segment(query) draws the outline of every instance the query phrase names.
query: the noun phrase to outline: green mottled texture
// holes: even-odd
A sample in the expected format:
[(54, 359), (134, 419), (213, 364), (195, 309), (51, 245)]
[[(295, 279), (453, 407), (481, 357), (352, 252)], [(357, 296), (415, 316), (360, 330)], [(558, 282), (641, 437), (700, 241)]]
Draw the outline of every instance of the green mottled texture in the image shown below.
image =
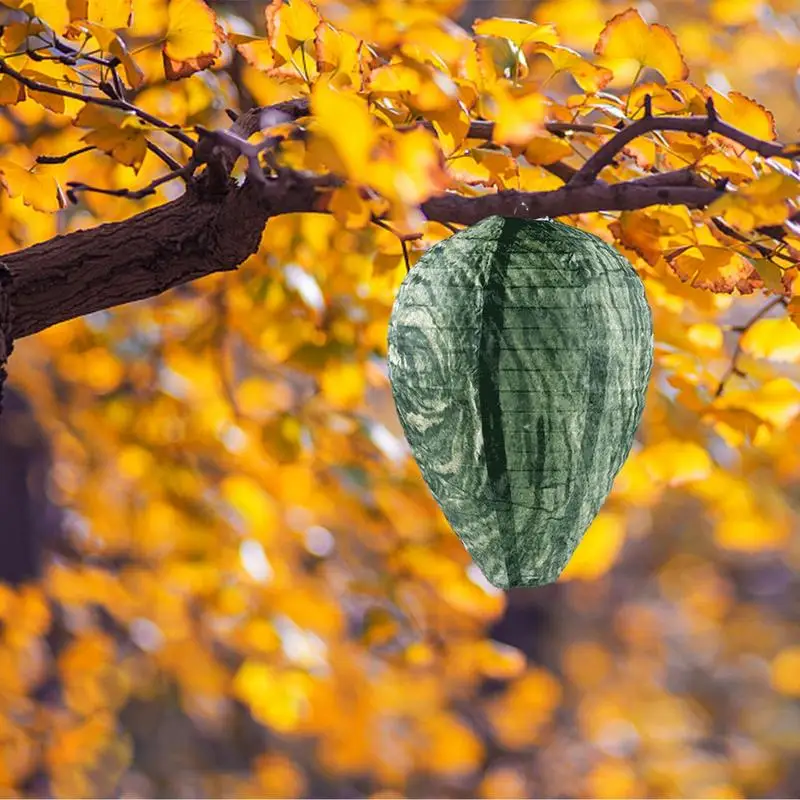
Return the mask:
[(402, 282), (389, 325), (389, 372), (399, 418), (425, 480), (451, 525), (489, 581), (497, 587), (534, 586), (555, 581), (611, 490), (613, 480), (629, 453), (641, 415), (653, 357), (652, 322), (642, 283), (629, 262), (597, 237), (552, 220), (515, 220), (494, 215), (432, 247)]

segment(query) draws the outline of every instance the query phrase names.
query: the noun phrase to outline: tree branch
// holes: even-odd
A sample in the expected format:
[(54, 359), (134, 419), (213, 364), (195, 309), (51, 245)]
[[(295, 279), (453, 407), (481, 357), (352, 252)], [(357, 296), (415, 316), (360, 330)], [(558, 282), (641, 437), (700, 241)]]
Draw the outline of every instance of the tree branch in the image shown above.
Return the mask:
[(714, 396), (716, 398), (720, 397), (723, 393), (728, 382), (734, 374), (740, 377), (746, 377), (738, 365), (739, 361), (743, 353), (742, 340), (744, 335), (753, 325), (767, 314), (771, 310), (778, 305), (786, 305), (788, 301), (783, 297), (779, 296), (771, 299), (745, 323), (741, 326), (734, 329), (738, 336), (737, 343), (732, 356), (730, 366), (721, 379)]
[[(265, 177), (263, 184), (249, 181), (223, 195), (204, 195), (193, 185), (181, 198), (123, 221), (61, 236), (4, 257), (13, 277), (11, 299), (15, 312), (13, 331), (15, 339), (30, 335), (60, 322), (128, 302), (150, 297), (214, 272), (234, 269), (256, 250), (267, 218), (286, 213), (321, 210), (317, 187), (327, 184), (325, 177), (286, 172), (275, 178)], [(564, 187), (554, 191), (526, 193), (512, 191), (472, 198), (449, 194), (432, 198), (423, 204), (423, 211), (430, 220), (468, 225), (492, 214), (526, 217), (559, 216), (602, 210), (623, 210), (670, 203), (705, 205), (721, 193), (710, 187), (648, 185), (647, 179), (618, 184), (599, 184), (579, 189)]]
[(782, 144), (759, 139), (721, 120), (714, 110), (713, 103), (709, 98), (707, 115), (686, 117), (646, 115), (616, 134), (590, 157), (572, 178), (570, 184), (577, 186), (590, 184), (595, 180), (603, 168), (611, 164), (617, 154), (633, 140), (647, 133), (655, 131), (669, 131), (691, 133), (702, 135), (716, 133), (737, 142), (747, 148), (765, 157), (784, 157), (788, 155), (786, 148)]

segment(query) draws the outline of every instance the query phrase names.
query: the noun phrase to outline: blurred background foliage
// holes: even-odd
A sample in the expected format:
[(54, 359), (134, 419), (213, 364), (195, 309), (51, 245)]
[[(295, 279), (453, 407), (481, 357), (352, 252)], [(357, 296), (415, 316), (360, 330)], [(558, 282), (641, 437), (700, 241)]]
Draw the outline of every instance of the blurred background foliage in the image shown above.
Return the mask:
[[(701, 399), (728, 370), (736, 336), (730, 329), (760, 309), (760, 292), (745, 298), (698, 289), (634, 251), (664, 243), (644, 239), (648, 218), (628, 217), (627, 250), (644, 277), (656, 324), (657, 360), (637, 444), (601, 514), (557, 585), (502, 594), (485, 583), (430, 497), (401, 437), (385, 373), (386, 327), (395, 291), (405, 273), (399, 240), (385, 230), (342, 224), (342, 215), (287, 215), (269, 221), (259, 251), (235, 274), (213, 276), (155, 299), (56, 326), (17, 344), (0, 435), (0, 526), (6, 584), (0, 586), (0, 793), (59, 796), (726, 797), (796, 796), (800, 789), (800, 420), (800, 335), (778, 314), (751, 335), (740, 364), (749, 377), (732, 379), (729, 406), (709, 418)], [(771, 109), (782, 140), (798, 139), (800, 18), (795, 0), (646, 0), (636, 5), (643, 18), (673, 30), (696, 85), (740, 92)], [(454, 41), (480, 17), (517, 17), (555, 26), (562, 43), (589, 56), (606, 22), (630, 5), (597, 0), (320, 0), (319, 10), (338, 27), (390, 48), (422, 22)], [(160, 52), (136, 46), (164, 35), (166, 0), (133, 0), (133, 24), (126, 36), (148, 80), (136, 102), (171, 122), (223, 126), (225, 109), (275, 102), (299, 92), (233, 51), (223, 64), (174, 84), (159, 80)], [(87, 193), (70, 213), (47, 214), (3, 194), (0, 247), (7, 252), (73, 229), (124, 217), (172, 196), (169, 188), (139, 202)], [(2, 156), (18, 159), (77, 148), (81, 134), (31, 98), (0, 112)], [(158, 174), (159, 162), (148, 153), (138, 175), (97, 151), (52, 169), (57, 178), (137, 186)], [(263, 2), (210, 3), (229, 28), (264, 37)], [(615, 215), (590, 214), (571, 220), (594, 232), (610, 231)], [(548, 84), (548, 95), (562, 99), (578, 90), (567, 73)], [(626, 92), (636, 74), (619, 66), (606, 92)], [(449, 233), (431, 224), (414, 253)], [(688, 211), (672, 209), (678, 227)]]

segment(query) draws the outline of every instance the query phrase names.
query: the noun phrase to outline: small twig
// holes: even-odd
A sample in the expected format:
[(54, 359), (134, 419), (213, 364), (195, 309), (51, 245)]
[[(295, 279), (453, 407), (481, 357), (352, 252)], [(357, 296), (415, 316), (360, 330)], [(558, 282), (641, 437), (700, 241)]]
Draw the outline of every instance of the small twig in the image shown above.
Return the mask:
[(24, 75), (6, 63), (5, 59), (0, 58), (0, 74), (6, 74), (13, 78), (30, 90), (56, 95), (102, 106), (133, 113), (139, 118), (163, 130), (191, 149), (195, 146), (194, 140), (182, 131), (178, 126), (167, 123), (126, 100), (83, 94), (36, 81)]
[(170, 155), (157, 145), (149, 141), (147, 143), (147, 149), (163, 161), (171, 170), (176, 171), (180, 170), (186, 166), (181, 164)]
[(55, 156), (41, 155), (37, 156), (36, 161), (39, 164), (62, 164), (72, 158), (95, 149), (94, 145), (89, 145), (59, 156)]
[(188, 165), (171, 171), (155, 179), (145, 186), (138, 190), (120, 189), (108, 189), (96, 187), (79, 182), (68, 182), (67, 195), (71, 202), (78, 203), (75, 192), (90, 192), (131, 199), (141, 199), (155, 193), (155, 189), (159, 186), (180, 177), (184, 177), (193, 168)]
[(723, 393), (727, 383), (734, 374), (740, 377), (745, 377), (745, 373), (738, 367), (738, 362), (742, 354), (742, 344), (743, 334), (747, 332), (754, 324), (768, 313), (772, 309), (778, 305), (786, 305), (788, 301), (783, 297), (778, 296), (772, 299), (768, 302), (755, 314), (745, 323), (732, 329), (739, 337), (731, 359), (731, 365), (722, 378), (719, 384), (714, 396), (716, 398), (720, 397)]
[(751, 241), (747, 236), (729, 225), (721, 217), (712, 217), (713, 224), (726, 235), (748, 245), (758, 252), (763, 257), (772, 259), (777, 258), (787, 262), (794, 266), (795, 260), (772, 249), (758, 242)]
[(378, 226), (394, 235), (400, 241), (406, 268), (406, 272), (409, 273), (411, 269), (410, 259), (406, 242), (419, 240), (424, 237), (422, 233), (402, 234), (396, 231), (389, 225), (379, 218), (373, 217), (371, 221)]

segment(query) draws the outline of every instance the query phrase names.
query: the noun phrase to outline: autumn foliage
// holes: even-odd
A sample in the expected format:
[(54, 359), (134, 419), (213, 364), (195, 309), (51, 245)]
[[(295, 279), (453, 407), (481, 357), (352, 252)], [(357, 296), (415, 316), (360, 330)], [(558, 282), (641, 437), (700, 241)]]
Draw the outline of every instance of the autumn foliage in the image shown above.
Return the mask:
[[(47, 326), (15, 341), (6, 390), (26, 397), (51, 452), (47, 496), (60, 511), (43, 546), (42, 573), (18, 585), (0, 584), (0, 793), (10, 796), (459, 796), (730, 797), (790, 796), (800, 790), (800, 536), (800, 216), (797, 8), (791, 0), (651, 3), (638, 10), (602, 0), (472, 3), (461, 0), (275, 0), (271, 4), (182, 0), (5, 0), (0, 8), (0, 249), (10, 266), (6, 302), (15, 303), (36, 245), (194, 196), (207, 207), (250, 186), (313, 199), (292, 214), (270, 205), (257, 251), (242, 263), (215, 263), (201, 280), (169, 280), (143, 300)], [(485, 213), (557, 217), (611, 242), (636, 265), (652, 308), (656, 337), (655, 366), (637, 442), (604, 507), (557, 585), (503, 595), (483, 581), (428, 493), (401, 437), (385, 369), (387, 320), (399, 283), (424, 250)], [(17, 445), (27, 430), (11, 410), (2, 417), (0, 441)], [(164, 237), (163, 258), (179, 264), (182, 249)], [(99, 243), (96, 262), (116, 257)]]

